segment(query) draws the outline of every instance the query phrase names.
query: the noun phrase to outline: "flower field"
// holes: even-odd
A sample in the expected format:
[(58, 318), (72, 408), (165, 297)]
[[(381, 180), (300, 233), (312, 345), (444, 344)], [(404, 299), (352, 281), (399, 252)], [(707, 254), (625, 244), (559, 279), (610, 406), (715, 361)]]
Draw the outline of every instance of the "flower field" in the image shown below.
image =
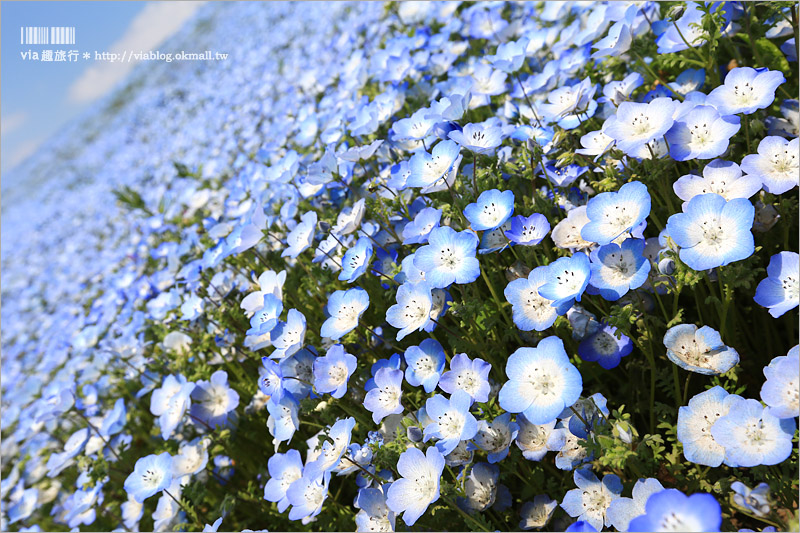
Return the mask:
[(4, 194), (2, 248), (2, 370), (0, 530), (26, 531), (797, 531), (800, 392), (798, 210), (798, 4), (791, 2), (359, 2), (305, 3), (209, 2), (165, 47), (227, 51), (222, 62), (142, 62), (124, 83), (17, 169), (26, 184)]

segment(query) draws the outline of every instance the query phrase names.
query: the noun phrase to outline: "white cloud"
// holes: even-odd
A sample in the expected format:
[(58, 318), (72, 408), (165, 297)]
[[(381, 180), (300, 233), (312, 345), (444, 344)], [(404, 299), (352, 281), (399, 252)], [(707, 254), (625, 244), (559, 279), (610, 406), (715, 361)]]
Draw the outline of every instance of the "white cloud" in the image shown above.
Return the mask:
[(0, 121), (0, 135), (7, 135), (16, 130), (26, 122), (28, 117), (27, 113), (21, 111), (15, 113), (3, 115)]
[[(181, 28), (184, 22), (205, 2), (199, 1), (162, 2), (158, 1), (147, 3), (141, 12), (133, 19), (125, 32), (107, 51), (119, 54), (125, 53), (129, 56), (133, 53), (146, 52), (154, 49)], [(81, 103), (92, 101), (107, 93), (130, 72), (137, 62), (132, 59), (128, 62), (127, 57), (125, 62), (117, 61), (112, 63), (97, 61), (82, 74), (69, 88), (69, 99), (74, 102)]]
[(8, 157), (9, 158), (3, 157), (3, 171), (13, 168), (35, 152), (40, 146), (44, 139), (43, 137), (36, 137), (19, 143), (13, 149)]

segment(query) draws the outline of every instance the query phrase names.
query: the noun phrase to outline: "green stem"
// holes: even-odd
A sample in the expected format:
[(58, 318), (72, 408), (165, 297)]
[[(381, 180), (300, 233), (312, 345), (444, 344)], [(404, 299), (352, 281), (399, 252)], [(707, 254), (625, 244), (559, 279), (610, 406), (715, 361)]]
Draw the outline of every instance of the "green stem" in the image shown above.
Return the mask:
[(676, 410), (680, 409), (682, 396), (680, 387), (679, 378), (679, 374), (677, 365), (673, 364), (672, 366), (673, 376), (673, 380), (675, 392), (675, 398)]
[(462, 509), (455, 504), (451, 499), (444, 495), (440, 494), (441, 497), (449, 507), (456, 511), (464, 517), (464, 519), (471, 523), (475, 526), (478, 531), (488, 532), (489, 530), (484, 527), (481, 523), (476, 520)]

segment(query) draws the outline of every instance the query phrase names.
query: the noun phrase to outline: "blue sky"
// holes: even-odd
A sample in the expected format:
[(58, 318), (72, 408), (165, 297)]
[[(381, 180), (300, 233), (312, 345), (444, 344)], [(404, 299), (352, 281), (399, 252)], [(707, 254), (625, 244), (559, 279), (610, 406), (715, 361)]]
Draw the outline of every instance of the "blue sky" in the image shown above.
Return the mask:
[[(39, 147), (62, 126), (110, 90), (126, 75), (135, 64), (110, 63), (81, 59), (76, 62), (47, 62), (22, 60), (20, 52), (62, 49), (93, 53), (117, 49), (144, 50), (153, 49), (178, 29), (199, 5), (193, 2), (126, 2), (107, 1), (50, 2), (0, 2), (0, 60), (2, 136), (0, 146), (0, 157), (3, 172), (7, 171)], [(20, 26), (75, 26), (75, 45), (20, 45)]]

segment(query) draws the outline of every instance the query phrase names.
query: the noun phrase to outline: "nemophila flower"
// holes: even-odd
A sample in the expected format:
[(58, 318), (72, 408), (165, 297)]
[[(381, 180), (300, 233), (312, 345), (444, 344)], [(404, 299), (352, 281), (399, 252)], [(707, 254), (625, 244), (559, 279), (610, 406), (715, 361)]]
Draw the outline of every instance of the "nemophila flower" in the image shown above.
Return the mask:
[(303, 474), (313, 477), (332, 471), (339, 463), (351, 442), (352, 432), (355, 425), (355, 419), (351, 417), (336, 420), (327, 432), (327, 438), (319, 448), (319, 455), (313, 460), (308, 460)]
[(675, 489), (667, 489), (650, 495), (645, 506), (645, 514), (632, 519), (629, 524), (628, 531), (633, 532), (657, 532), (674, 531), (695, 532), (718, 531), (722, 522), (721, 509), (719, 504), (711, 494), (699, 493), (688, 496)]
[(284, 394), (284, 382), (283, 371), (280, 365), (265, 355), (262, 359), (262, 368), (260, 368), (258, 383), (259, 390), (264, 394), (270, 397), (270, 401), (279, 402)]
[(430, 234), (428, 244), (419, 248), (415, 253), (414, 266), (425, 272), (425, 278), (431, 288), (445, 288), (453, 283), (466, 284), (475, 281), (480, 275), (480, 264), (475, 256), (478, 243), (477, 235), (469, 231), (457, 232), (448, 226), (444, 226), (434, 229)]
[(354, 246), (347, 250), (341, 262), (342, 268), (338, 278), (341, 281), (346, 281), (351, 284), (368, 269), (372, 258), (373, 252), (372, 241), (366, 237), (360, 237)]
[(673, 116), (677, 106), (677, 102), (669, 98), (656, 98), (648, 103), (624, 102), (620, 103), (613, 120), (607, 120), (603, 129), (604, 133), (616, 142), (616, 147), (628, 155), (632, 155), (646, 144), (665, 135), (674, 123)]
[(559, 416), (562, 422), (565, 423), (570, 433), (580, 438), (584, 439), (588, 438), (590, 433), (599, 425), (605, 423), (610, 413), (607, 407), (607, 399), (600, 393), (596, 393), (587, 398), (581, 398), (573, 405), (565, 409)]
[(10, 506), (7, 511), (8, 515), (9, 524), (17, 522), (21, 520), (25, 520), (31, 516), (35, 510), (38, 504), (39, 494), (39, 489), (32, 487), (21, 491), (19, 499)]
[(695, 2), (687, 2), (680, 18), (674, 21), (664, 20), (658, 25), (653, 26), (658, 36), (655, 42), (658, 46), (657, 53), (662, 54), (678, 52), (689, 48), (702, 46), (707, 41), (703, 38), (702, 21), (703, 13)]
[(742, 176), (741, 168), (735, 163), (719, 159), (715, 159), (703, 167), (703, 177), (691, 174), (680, 177), (673, 185), (673, 189), (678, 197), (684, 201), (684, 208), (689, 201), (696, 196), (711, 193), (718, 194), (728, 201), (737, 198), (749, 198), (761, 189), (762, 184), (759, 177), (751, 175)]
[(487, 461), (493, 464), (503, 460), (508, 454), (511, 443), (515, 440), (519, 431), (519, 425), (515, 422), (511, 422), (511, 413), (505, 413), (498, 416), (490, 423), (485, 420), (478, 421), (478, 429), (469, 446), (485, 451), (488, 455)]
[(733, 115), (721, 115), (714, 107), (707, 105), (696, 105), (675, 120), (673, 125), (665, 136), (669, 146), (670, 156), (677, 161), (684, 161), (692, 159), (711, 159), (724, 153), (728, 148), (730, 138), (740, 129), (740, 117)]
[(397, 303), (389, 308), (386, 313), (386, 319), (388, 323), (399, 330), (396, 337), (398, 341), (415, 330), (422, 330), (429, 322), (433, 303), (431, 293), (431, 287), (426, 281), (414, 283), (406, 282), (399, 287), (396, 295)]
[(462, 147), (477, 154), (492, 155), (497, 147), (501, 144), (503, 137), (503, 131), (498, 125), (488, 125), (481, 123), (470, 123), (465, 125), (461, 131), (457, 130), (451, 131), (447, 136)]
[(434, 339), (425, 339), (417, 346), (412, 346), (406, 349), (404, 357), (406, 363), (405, 378), (411, 386), (422, 386), (426, 393), (433, 392), (438, 384), (446, 362), (444, 350), (439, 342)]
[(427, 414), (433, 421), (424, 427), (424, 439), (437, 438), (436, 447), (445, 455), (453, 451), (460, 441), (473, 438), (477, 432), (477, 420), (469, 411), (472, 400), (469, 394), (461, 390), (456, 390), (447, 400), (443, 395), (437, 394), (427, 400), (425, 407)]
[(580, 141), (582, 148), (575, 150), (575, 153), (590, 156), (600, 156), (608, 151), (614, 144), (615, 140), (607, 135), (602, 131), (594, 131), (586, 134), (581, 137)]
[(251, 329), (247, 331), (247, 335), (258, 336), (263, 335), (272, 331), (279, 321), (279, 317), (283, 309), (283, 303), (271, 293), (263, 294), (263, 302), (260, 308), (257, 309), (250, 320)]
[(566, 532), (597, 532), (598, 530), (594, 528), (591, 523), (585, 520), (579, 520), (567, 527)]
[(450, 362), (450, 370), (444, 373), (439, 380), (438, 384), (441, 389), (449, 394), (453, 394), (457, 389), (466, 392), (474, 402), (488, 402), (490, 387), (488, 380), (491, 365), (485, 361), (478, 358), (471, 360), (465, 353), (454, 355)]
[(613, 500), (608, 507), (606, 514), (607, 522), (618, 531), (627, 531), (631, 520), (646, 513), (645, 507), (648, 499), (653, 494), (660, 492), (665, 489), (657, 479), (651, 478), (644, 479), (640, 477), (637, 481), (632, 490), (632, 498), (620, 497)]
[(693, 198), (687, 203), (683, 213), (674, 214), (668, 218), (666, 230), (672, 240), (680, 247), (679, 258), (692, 269), (700, 271), (714, 268), (748, 258), (754, 252), (754, 240), (750, 230), (753, 225), (755, 209), (747, 199), (738, 198), (728, 201), (716, 194), (703, 194)]
[(552, 499), (546, 494), (541, 494), (534, 497), (533, 501), (523, 503), (520, 512), (521, 519), (519, 526), (521, 530), (540, 530), (546, 526), (552, 517), (555, 510), (558, 506), (558, 502)]
[(387, 493), (386, 504), (395, 514), (403, 513), (403, 520), (407, 526), (411, 526), (418, 520), (431, 504), (439, 499), (440, 480), (445, 466), (445, 459), (441, 452), (435, 447), (429, 447), (425, 454), (414, 446), (401, 453), (397, 463), (397, 471), (402, 477), (391, 484)]
[(401, 403), (402, 393), (401, 387), (403, 378), (403, 371), (395, 369), (384, 368), (377, 371), (374, 378), (376, 387), (367, 392), (364, 402), (364, 407), (368, 410), (372, 412), (373, 421), (377, 424), (384, 418), (391, 414), (399, 414), (403, 412), (403, 407)]
[(280, 362), (281, 370), (285, 378), (297, 378), (295, 379), (284, 379), (282, 383), (284, 390), (288, 391), (297, 399), (301, 399), (307, 397), (311, 391), (313, 379), (313, 363), (316, 357), (316, 350), (312, 347), (306, 347), (293, 355), (286, 358)]
[(796, 346), (790, 350), (786, 356), (779, 356), (773, 359), (763, 371), (767, 379), (761, 388), (760, 397), (768, 407), (769, 413), (778, 418), (792, 418), (800, 416), (800, 385), (798, 376), (800, 375), (800, 348)]
[(501, 191), (495, 189), (482, 192), (475, 202), (466, 206), (464, 210), (464, 215), (470, 223), (473, 230), (477, 231), (490, 230), (496, 229), (508, 220), (513, 213), (514, 209), (514, 194), (511, 190)]
[(699, 69), (686, 69), (679, 75), (677, 77), (674, 82), (670, 82), (668, 85), (678, 93), (685, 96), (694, 91), (699, 91), (703, 86), (705, 79), (705, 70), (701, 68)]
[(89, 428), (83, 428), (76, 431), (69, 437), (64, 445), (64, 451), (60, 453), (52, 453), (48, 459), (45, 467), (48, 471), (47, 473), (48, 477), (54, 477), (61, 473), (64, 469), (72, 465), (73, 463), (72, 459), (84, 450), (87, 443), (90, 437), (90, 432)]
[(548, 451), (560, 451), (564, 445), (567, 430), (560, 428), (556, 429), (556, 420), (543, 424), (533, 424), (526, 418), (524, 414), (520, 413), (516, 418), (519, 428), (515, 442), (517, 446), (522, 452), (523, 457), (528, 460), (539, 461), (543, 459)]
[(341, 398), (347, 390), (347, 383), (350, 376), (355, 370), (357, 365), (357, 360), (355, 356), (345, 352), (344, 347), (340, 344), (335, 344), (327, 351), (325, 356), (316, 358), (313, 365), (314, 383), (314, 389), (320, 393), (330, 393), (335, 398)]
[(768, 129), (767, 133), (771, 136), (776, 135), (783, 136), (789, 138), (797, 137), (800, 132), (800, 102), (795, 99), (787, 99), (781, 104), (780, 109), (782, 117), (767, 117), (766, 124)]
[(458, 144), (450, 140), (446, 140), (438, 143), (434, 146), (430, 154), (424, 151), (421, 151), (412, 156), (409, 162), (409, 174), (406, 182), (406, 186), (411, 187), (429, 187), (435, 184), (449, 172), (458, 157), (460, 149)]
[(590, 468), (582, 468), (574, 472), (573, 478), (577, 488), (567, 492), (560, 506), (571, 516), (587, 522), (599, 531), (605, 526), (610, 526), (610, 521), (606, 512), (612, 501), (620, 497), (623, 487), (620, 478), (612, 473), (604, 476), (602, 482), (592, 473)]
[(529, 43), (529, 38), (522, 37), (516, 41), (503, 42), (497, 46), (496, 53), (487, 58), (495, 68), (507, 73), (513, 73), (520, 69), (526, 57), (526, 49)]
[(428, 238), (432, 230), (438, 228), (441, 220), (442, 211), (431, 207), (426, 207), (419, 212), (414, 219), (405, 226), (402, 233), (404, 245), (413, 244), (424, 244), (428, 242)]
[(273, 437), (276, 445), (281, 442), (289, 441), (299, 427), (299, 401), (290, 393), (285, 393), (278, 402), (267, 402), (267, 409), (269, 413), (269, 417), (267, 423), (267, 427)]
[(618, 191), (600, 193), (589, 201), (586, 208), (586, 215), (590, 221), (583, 226), (580, 232), (582, 239), (604, 245), (609, 244), (625, 232), (629, 232), (644, 221), (650, 213), (651, 199), (647, 188), (643, 183), (634, 181), (623, 185)]
[(583, 115), (584, 119), (593, 116), (597, 106), (597, 102), (593, 98), (597, 88), (588, 77), (571, 85), (566, 85), (556, 88), (548, 94), (547, 103), (543, 103), (539, 107), (546, 119), (553, 123), (557, 123), (561, 128), (570, 129), (578, 127), (581, 121), (578, 115)]
[(628, 51), (630, 47), (633, 37), (631, 26), (637, 10), (634, 8), (628, 10), (624, 19), (616, 22), (610, 27), (606, 36), (593, 44), (592, 48), (598, 50), (591, 55), (592, 59), (609, 56), (618, 56)]
[(768, 498), (769, 490), (769, 485), (763, 482), (751, 489), (739, 481), (735, 481), (731, 485), (730, 489), (734, 492), (733, 497), (734, 504), (744, 509), (758, 517), (767, 517), (770, 511), (770, 506)]
[(385, 489), (381, 488), (364, 488), (360, 489), (356, 498), (355, 506), (360, 510), (355, 517), (356, 526), (358, 532), (382, 531), (394, 531), (396, 518), (395, 513), (388, 508), (386, 498)]
[(229, 415), (239, 404), (239, 394), (229, 387), (227, 381), (228, 377), (226, 372), (221, 369), (213, 373), (209, 381), (199, 380), (190, 395), (194, 401), (190, 409), (190, 415), (193, 421), (214, 428), (218, 426), (226, 426), (229, 422)]
[(301, 216), (301, 221), (291, 230), (286, 239), (288, 247), (282, 252), (281, 257), (286, 257), (297, 258), (297, 256), (312, 245), (317, 223), (317, 214), (313, 211), (309, 211)]
[(323, 324), (320, 332), (320, 336), (337, 341), (343, 336), (357, 327), (360, 317), (369, 306), (369, 297), (367, 292), (359, 286), (345, 291), (336, 291), (329, 297), (326, 309), (330, 316)]
[(750, 467), (760, 465), (772, 465), (780, 463), (788, 458), (793, 448), (792, 441), (796, 427), (793, 417), (780, 419), (771, 414), (759, 401), (752, 399), (742, 399), (732, 404), (728, 413), (719, 418), (710, 430), (714, 438), (725, 450), (725, 464), (736, 467)]
[(304, 315), (296, 309), (290, 309), (287, 314), (287, 318), (286, 322), (279, 322), (271, 332), (272, 342), (275, 349), (270, 355), (271, 358), (275, 358), (281, 360), (295, 353), (303, 347), (306, 330), (306, 320)]
[(291, 484), (287, 490), (287, 499), (292, 507), (289, 512), (288, 516), (290, 520), (302, 520), (306, 523), (321, 512), (323, 504), (328, 494), (328, 486), (331, 474), (327, 472), (322, 475), (310, 475), (305, 472), (302, 476)]
[(569, 210), (566, 218), (561, 220), (553, 229), (551, 236), (557, 247), (564, 249), (568, 249), (573, 252), (590, 248), (592, 247), (592, 242), (587, 241), (582, 238), (581, 233), (584, 226), (590, 222), (587, 213), (587, 206), (583, 205)]
[(478, 249), (478, 254), (484, 254), (501, 251), (507, 247), (510, 244), (510, 240), (505, 236), (505, 231), (510, 230), (511, 226), (510, 221), (506, 221), (505, 223), (496, 229), (484, 231), (481, 237)]
[(540, 243), (546, 237), (550, 230), (550, 224), (546, 217), (539, 213), (534, 213), (528, 217), (519, 215), (511, 219), (511, 229), (505, 231), (505, 236), (516, 244), (526, 246), (532, 246)]
[[(548, 182), (557, 187), (567, 187), (573, 183), (576, 179), (588, 171), (588, 167), (583, 167), (575, 164), (571, 164), (563, 166), (557, 166), (557, 161), (549, 161), (543, 167), (543, 171)], [(542, 167), (540, 165), (537, 170)]]
[(706, 99), (706, 103), (717, 108), (720, 114), (727, 115), (740, 114), (751, 114), (760, 109), (765, 109), (774, 102), (776, 88), (787, 80), (780, 71), (772, 71), (765, 69), (756, 70), (750, 67), (739, 67), (731, 70), (727, 73), (723, 84), (711, 91)]
[(754, 298), (755, 302), (764, 307), (768, 308), (771, 315), (776, 318), (797, 307), (800, 302), (800, 256), (794, 252), (781, 252), (771, 257), (767, 270), (767, 277), (759, 282)]
[(688, 461), (702, 465), (716, 467), (722, 464), (725, 457), (725, 449), (713, 436), (711, 429), (717, 421), (728, 413), (732, 405), (741, 400), (739, 396), (730, 394), (718, 385), (694, 396), (687, 405), (679, 408), (677, 426), (677, 438), (682, 443), (685, 457)]
[(510, 380), (502, 386), (499, 395), (499, 404), (505, 410), (512, 413), (524, 413), (526, 418), (533, 424), (545, 424), (554, 420), (564, 409), (577, 401), (582, 390), (582, 378), (577, 369), (570, 363), (562, 342), (557, 336), (550, 336), (540, 341), (536, 348), (523, 347), (516, 350), (509, 358), (506, 365), (506, 373)]
[(633, 344), (630, 338), (623, 334), (619, 333), (620, 337), (616, 337), (618, 333), (615, 327), (604, 323), (597, 331), (585, 338), (580, 344), (578, 348), (578, 354), (582, 360), (591, 362), (594, 361), (607, 370), (618, 366), (622, 357), (629, 355), (633, 349)]
[(167, 441), (182, 419), (185, 412), (191, 404), (191, 395), (196, 383), (188, 382), (182, 374), (176, 376), (172, 375), (165, 377), (161, 387), (154, 390), (151, 397), (150, 410), (153, 415), (157, 416), (162, 438)]
[(391, 130), (394, 140), (399, 141), (404, 141), (413, 140), (417, 141), (422, 140), (431, 135), (433, 129), (437, 121), (435, 117), (431, 116), (431, 110), (425, 107), (414, 112), (410, 117), (398, 120), (393, 124)]
[(347, 235), (355, 231), (360, 225), (366, 210), (366, 200), (363, 198), (354, 203), (351, 207), (347, 207), (341, 210), (337, 218), (337, 223), (333, 226), (332, 231), (338, 235)]
[(500, 70), (496, 70), (487, 64), (478, 64), (473, 66), (470, 78), (472, 82), (471, 91), (473, 95), (469, 105), (470, 109), (475, 109), (491, 103), (491, 96), (504, 93), (506, 89), (505, 84), (507, 74)]
[(271, 456), (268, 462), (268, 470), (270, 478), (267, 482), (264, 488), (264, 499), (268, 501), (277, 503), (278, 512), (283, 512), (290, 506), (287, 494), (287, 490), (292, 483), (302, 477), (303, 465), (300, 453), (294, 449), (290, 449), (285, 453), (277, 453)]
[(180, 444), (178, 455), (172, 457), (172, 471), (174, 476), (194, 475), (204, 470), (208, 462), (209, 457), (208, 448), (210, 441), (206, 438), (198, 437), (190, 441), (185, 441)]
[(539, 295), (552, 301), (551, 306), (558, 309), (564, 306), (569, 307), (575, 301), (579, 301), (588, 284), (591, 274), (589, 257), (580, 252), (568, 257), (562, 257), (547, 266), (547, 281), (539, 287)]
[(134, 467), (134, 471), (127, 477), (124, 483), (124, 489), (136, 502), (141, 503), (151, 496), (169, 487), (173, 480), (172, 469), (172, 457), (167, 451), (158, 455), (152, 454), (137, 460)]
[(745, 155), (740, 166), (744, 172), (760, 179), (763, 184), (764, 190), (772, 194), (782, 194), (796, 187), (800, 181), (800, 161), (797, 156), (800, 151), (800, 141), (796, 138), (789, 140), (776, 136), (771, 136), (763, 139), (759, 144), (756, 154)]
[(498, 491), (499, 467), (495, 465), (486, 463), (478, 463), (473, 466), (465, 480), (464, 487), (465, 497), (458, 497), (455, 502), (468, 513), (472, 514), (486, 510), (495, 503)]
[(591, 274), (590, 283), (604, 299), (611, 301), (618, 300), (629, 291), (641, 287), (646, 281), (651, 268), (650, 262), (644, 255), (645, 240), (641, 239), (627, 239), (620, 244), (610, 243), (593, 250), (590, 255), (591, 263)]
[(695, 324), (679, 324), (671, 328), (665, 333), (663, 342), (667, 349), (667, 356), (672, 362), (689, 371), (710, 375), (724, 373), (739, 362), (739, 356), (736, 350), (724, 344), (718, 332), (712, 328), (704, 326), (698, 329)]
[(401, 355), (395, 352), (389, 359), (379, 359), (372, 364), (370, 369), (371, 375), (370, 379), (368, 379), (364, 386), (365, 391), (369, 391), (377, 387), (374, 379), (378, 371), (385, 368), (397, 370), (400, 369), (401, 363)]

